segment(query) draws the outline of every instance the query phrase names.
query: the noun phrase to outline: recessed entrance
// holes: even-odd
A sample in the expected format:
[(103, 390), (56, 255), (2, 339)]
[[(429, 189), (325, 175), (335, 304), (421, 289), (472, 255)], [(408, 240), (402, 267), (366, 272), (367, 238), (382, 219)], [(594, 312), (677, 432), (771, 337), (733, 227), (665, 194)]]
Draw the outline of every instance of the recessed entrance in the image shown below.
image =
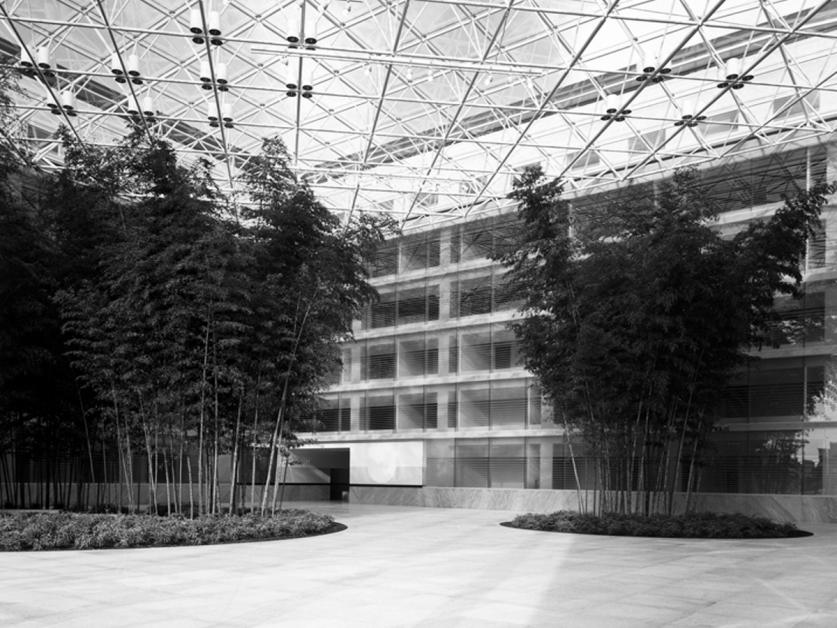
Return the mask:
[(315, 467), (326, 474), (329, 479), (329, 500), (334, 501), (343, 501), (348, 499), (350, 484), (350, 448), (336, 448), (334, 449), (308, 449), (296, 450), (293, 454), (306, 464)]

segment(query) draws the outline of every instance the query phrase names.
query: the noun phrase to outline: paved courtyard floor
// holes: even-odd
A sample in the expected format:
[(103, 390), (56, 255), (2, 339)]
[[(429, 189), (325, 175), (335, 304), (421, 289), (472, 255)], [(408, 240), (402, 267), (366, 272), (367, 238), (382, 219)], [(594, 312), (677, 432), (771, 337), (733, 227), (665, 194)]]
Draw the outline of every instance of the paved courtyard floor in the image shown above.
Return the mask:
[(645, 539), (558, 534), (511, 529), (499, 526), (511, 513), (485, 510), (439, 509), (320, 503), (306, 506), (331, 513), (349, 528), (340, 533), (303, 539), (215, 546), (86, 551), (0, 553), (0, 626), (278, 626), (287, 627), (504, 626), (837, 626), (837, 526), (809, 524), (812, 538), (746, 541)]

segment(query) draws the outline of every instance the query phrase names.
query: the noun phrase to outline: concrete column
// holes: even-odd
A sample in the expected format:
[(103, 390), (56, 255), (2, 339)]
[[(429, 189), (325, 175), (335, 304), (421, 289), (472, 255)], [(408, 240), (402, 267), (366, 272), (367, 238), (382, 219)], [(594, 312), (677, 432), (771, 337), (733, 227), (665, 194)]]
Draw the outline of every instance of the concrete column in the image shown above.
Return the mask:
[(451, 280), (447, 277), (439, 278), (439, 321), (446, 321), (450, 319), (450, 309), (451, 289), (450, 291)]
[(451, 257), (450, 253), (451, 233), (451, 228), (444, 228), (439, 231), (440, 251), (440, 267), (445, 268), (450, 264)]
[(441, 332), (438, 336), (438, 375), (445, 375), (449, 374), (449, 332)]
[(350, 398), (351, 418), (351, 431), (358, 432), (361, 430), (361, 416), (363, 393), (353, 393)]
[(446, 431), (448, 428), (448, 410), (449, 392), (446, 388), (441, 390), (437, 391), (437, 430), (442, 431)]

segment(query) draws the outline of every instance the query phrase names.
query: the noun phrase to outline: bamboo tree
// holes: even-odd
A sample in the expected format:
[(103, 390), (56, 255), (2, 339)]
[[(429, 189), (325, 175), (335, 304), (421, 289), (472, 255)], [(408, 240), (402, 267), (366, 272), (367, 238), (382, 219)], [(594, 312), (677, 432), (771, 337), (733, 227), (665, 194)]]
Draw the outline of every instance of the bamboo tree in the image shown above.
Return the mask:
[[(597, 457), (598, 511), (635, 509), (634, 484), (643, 492), (643, 511), (672, 510), (687, 441), (695, 421), (711, 426), (717, 416), (717, 402), (727, 378), (744, 359), (746, 347), (760, 343), (770, 325), (774, 294), (799, 294), (801, 277), (799, 262), (831, 186), (818, 186), (791, 199), (768, 220), (754, 224), (726, 240), (709, 226), (718, 213), (694, 172), (680, 171), (655, 197), (641, 189), (623, 191), (613, 202), (572, 214), (562, 197), (560, 183), (543, 181), (539, 169), (527, 169), (516, 183), (510, 196), (518, 202), (521, 224), (518, 246), (497, 257), (507, 268), (513, 295), (522, 301), (524, 317), (512, 325), (519, 339), (527, 367), (537, 376), (544, 391), (567, 414), (567, 429), (577, 429)], [(692, 466), (708, 429), (701, 429), (693, 442)]]

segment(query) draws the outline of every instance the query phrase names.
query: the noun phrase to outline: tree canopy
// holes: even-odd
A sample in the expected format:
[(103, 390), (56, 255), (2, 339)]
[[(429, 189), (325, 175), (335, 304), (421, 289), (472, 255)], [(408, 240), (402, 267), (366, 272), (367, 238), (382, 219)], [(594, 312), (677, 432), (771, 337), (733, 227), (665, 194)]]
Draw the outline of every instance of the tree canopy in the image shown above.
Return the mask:
[[(152, 503), (181, 512), (217, 512), (222, 506), (233, 508), (239, 497), (234, 489), (222, 497), (219, 476), (244, 477), (243, 458), (250, 457), (251, 500), (260, 500), (262, 510), (275, 506), (280, 456), (296, 443), (294, 429), (305, 428), (327, 376), (340, 366), (336, 342), (351, 337), (351, 321), (376, 294), (367, 281), (367, 260), (392, 224), (367, 218), (340, 222), (289, 169), (282, 141), (270, 138), (242, 172), (252, 203), (239, 210), (212, 185), (206, 161), (184, 167), (169, 144), (135, 129), (120, 144), (105, 149), (81, 144), (64, 132), (65, 165), (56, 175), (40, 175), (41, 196), (27, 208), (7, 193), (2, 229), (3, 291), (2, 330), (14, 330), (14, 341), (1, 336), (5, 359), (0, 372), (0, 414), (29, 434), (33, 417), (53, 428), (71, 415), (79, 429), (53, 457), (84, 451), (89, 463), (84, 476), (89, 481), (125, 485), (116, 500), (135, 508), (134, 481), (149, 482)], [(49, 389), (42, 381), (31, 386), (32, 395), (16, 403), (7, 391), (22, 391), (24, 377), (57, 380), (65, 391), (61, 408), (48, 415), (34, 403)], [(46, 455), (43, 440), (4, 442), (20, 454)], [(7, 172), (31, 178), (37, 176), (12, 163)], [(145, 469), (133, 469), (137, 453), (144, 453)], [(228, 454), (230, 469), (219, 469), (222, 454)], [(272, 502), (266, 487), (275, 481)], [(256, 475), (264, 489), (256, 496)], [(268, 459), (256, 465), (262, 451)]]
[(598, 461), (599, 508), (624, 510), (672, 508), (672, 491), (694, 485), (693, 463), (708, 432), (715, 426), (719, 401), (728, 377), (747, 357), (746, 349), (762, 342), (770, 326), (774, 294), (800, 294), (802, 276), (798, 266), (831, 186), (820, 185), (789, 200), (769, 219), (754, 223), (729, 238), (712, 226), (719, 214), (694, 171), (679, 171), (653, 195), (633, 187), (623, 191), (615, 201), (573, 213), (557, 181), (544, 181), (539, 169), (527, 169), (516, 183), (510, 197), (518, 201), (522, 226), (517, 247), (500, 258), (511, 274), (510, 283), (523, 304), (524, 316), (512, 325), (521, 343), (526, 365), (537, 377), (568, 429), (578, 430)]

